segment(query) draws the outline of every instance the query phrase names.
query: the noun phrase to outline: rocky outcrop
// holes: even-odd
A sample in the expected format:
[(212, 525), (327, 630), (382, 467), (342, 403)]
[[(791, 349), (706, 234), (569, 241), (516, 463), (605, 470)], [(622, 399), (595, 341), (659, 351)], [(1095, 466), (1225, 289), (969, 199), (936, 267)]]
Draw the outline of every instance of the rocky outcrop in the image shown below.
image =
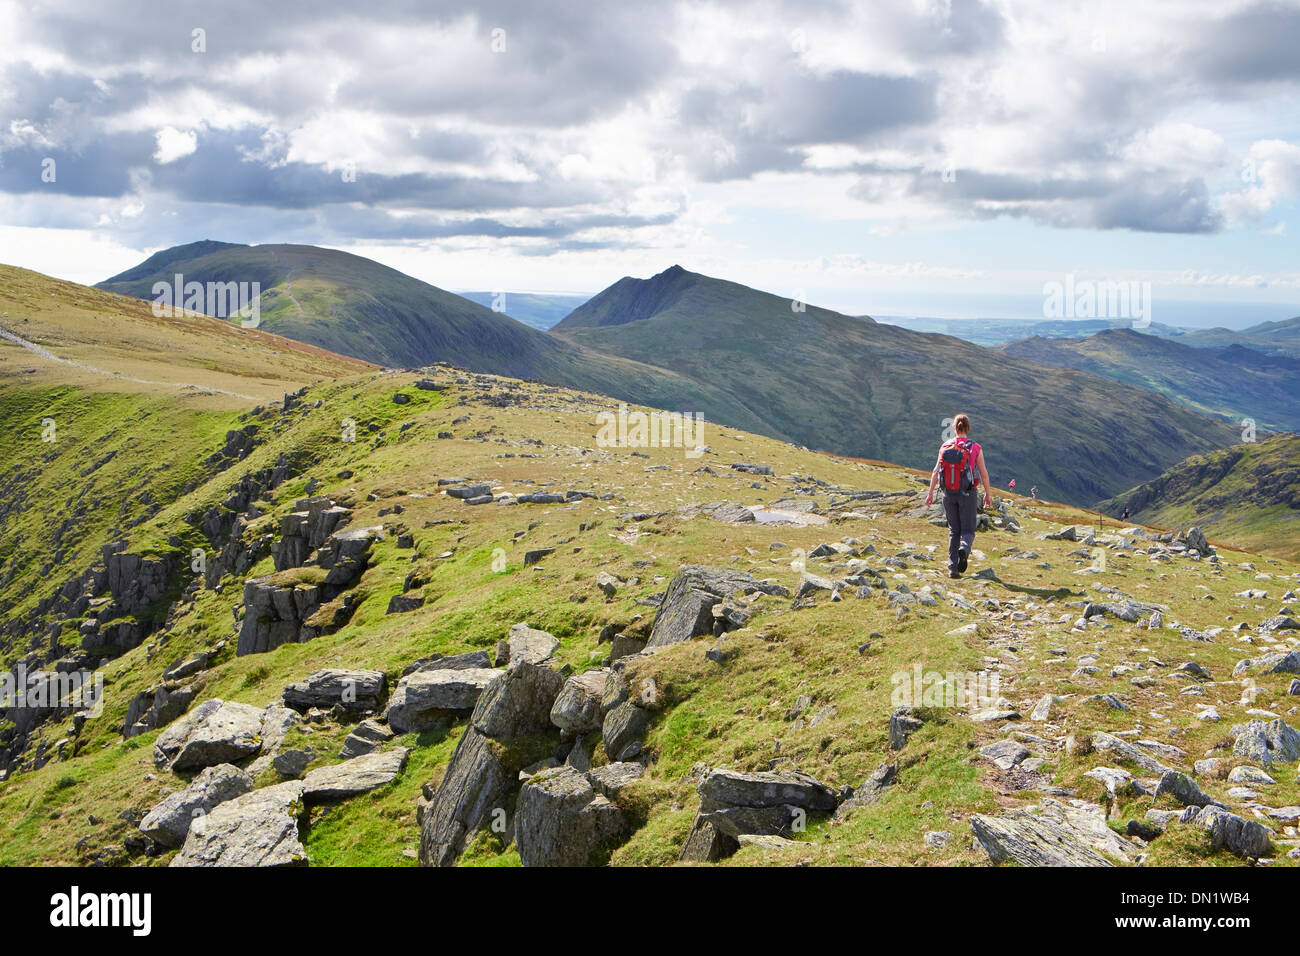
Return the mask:
[(507, 803), (518, 785), (518, 773), (529, 757), (509, 745), (514, 738), (550, 732), (550, 711), (565, 679), (545, 665), (520, 663), (499, 675), (481, 694), (444, 775), (423, 814), (419, 858), (422, 866), (452, 866), (463, 850), (469, 837), (490, 822), (504, 821)]
[(971, 828), (976, 840), (994, 864), (1012, 861), (1024, 866), (1085, 866), (1106, 867), (1130, 860), (1135, 848), (1122, 839), (1107, 826), (1105, 812), (1102, 807), (1078, 801), (1064, 803), (1045, 798), (1037, 807), (1005, 810), (997, 816), (976, 815), (971, 818)]
[(1189, 807), (1179, 818), (1179, 822), (1203, 828), (1208, 835), (1211, 847), (1215, 849), (1225, 849), (1241, 857), (1256, 858), (1270, 855), (1273, 851), (1269, 830), (1258, 822), (1246, 820), (1217, 804), (1201, 807)]
[(587, 776), (569, 767), (561, 767), (536, 773), (523, 787), (518, 798), (515, 826), (516, 842), (523, 866), (585, 866), (598, 861), (628, 834), (629, 823), (624, 811), (593, 787)]
[(1289, 762), (1300, 760), (1300, 734), (1279, 718), (1266, 723), (1258, 720), (1233, 727), (1229, 735), (1234, 739), (1233, 754), (1267, 767), (1276, 762)]
[(282, 519), (280, 527), (281, 537), (270, 547), (276, 571), (304, 565), (311, 554), (324, 545), (330, 536), (350, 522), (352, 512), (326, 497), (317, 496), (298, 500), (295, 504), (293, 510)]
[(155, 764), (177, 770), (198, 769), (224, 763), (235, 762), (257, 755), (262, 747), (263, 710), (252, 706), (214, 698), (203, 702), (161, 734), (154, 744)]
[(329, 604), (357, 582), (367, 565), (373, 542), (383, 535), (381, 528), (364, 528), (340, 532), (332, 536), (316, 554), (317, 567), (324, 573), (300, 578), (292, 571), (246, 581), (243, 596), (245, 609), (237, 646), (237, 656), (267, 652), (287, 643), (301, 643), (342, 627), (351, 618), (351, 603), (346, 599), (332, 609)]
[(185, 789), (168, 796), (148, 813), (140, 822), (139, 829), (147, 836), (166, 846), (179, 847), (185, 842), (193, 820), (209, 813), (220, 804), (249, 792), (253, 789), (253, 779), (248, 773), (229, 764), (221, 764), (203, 769)]
[(299, 823), (305, 808), (303, 800), (304, 783), (299, 780), (257, 789), (219, 804), (209, 813), (194, 820), (182, 848), (169, 865), (179, 867), (204, 866), (239, 867), (256, 867), (306, 865), (307, 855), (300, 838)]
[(449, 668), (417, 671), (400, 679), (390, 701), (386, 716), (389, 725), (395, 733), (423, 732), (446, 724), (474, 708), (484, 690), (504, 672), (499, 670), (482, 668), (470, 669)]
[(409, 748), (399, 747), (392, 750), (372, 753), (356, 757), (339, 764), (323, 767), (310, 771), (303, 779), (303, 799), (309, 804), (345, 799), (390, 783), (399, 775), (404, 768), (410, 752)]
[(655, 616), (647, 648), (662, 647), (706, 634), (717, 636), (737, 625), (728, 626), (726, 619), (714, 617), (714, 607), (739, 594), (747, 595), (758, 593), (788, 596), (790, 591), (782, 586), (759, 581), (747, 573), (695, 565), (683, 567), (673, 578)]
[(124, 737), (130, 738), (167, 725), (184, 714), (194, 699), (196, 692), (193, 688), (169, 682), (137, 694), (128, 705), (122, 733)]
[(314, 708), (329, 710), (337, 706), (347, 711), (358, 713), (375, 712), (381, 707), (386, 688), (386, 676), (382, 671), (327, 668), (312, 673), (308, 677), (285, 688), (282, 697), (285, 706), (302, 713)]

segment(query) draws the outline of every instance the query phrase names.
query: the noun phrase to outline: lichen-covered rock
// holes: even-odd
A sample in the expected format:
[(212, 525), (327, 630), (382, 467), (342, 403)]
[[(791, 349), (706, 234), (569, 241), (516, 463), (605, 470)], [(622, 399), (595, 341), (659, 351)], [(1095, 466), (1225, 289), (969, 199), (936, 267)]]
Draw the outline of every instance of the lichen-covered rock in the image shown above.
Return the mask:
[(442, 669), (417, 671), (400, 679), (390, 701), (387, 712), (388, 725), (397, 733), (422, 732), (447, 722), (459, 712), (472, 711), (485, 688), (502, 676), (502, 671), (493, 669)]
[(306, 865), (307, 855), (299, 836), (299, 821), (304, 811), (302, 781), (292, 781), (255, 790), (219, 804), (209, 813), (193, 819), (183, 847), (169, 865), (178, 867), (197, 866), (250, 867)]
[(765, 593), (789, 596), (789, 591), (782, 586), (763, 582), (744, 572), (693, 565), (684, 567), (673, 577), (655, 616), (647, 648), (657, 648), (715, 632), (714, 606), (739, 594)]
[(584, 866), (597, 861), (628, 833), (629, 823), (622, 809), (594, 789), (584, 774), (567, 766), (536, 773), (524, 786), (519, 794), (515, 827), (516, 842), (523, 866)]
[(552, 708), (550, 716), (551, 722), (562, 730), (578, 734), (600, 729), (602, 725), (601, 703), (608, 671), (604, 669), (596, 669), (572, 676), (564, 684)]
[(1013, 861), (1024, 866), (1114, 866), (1116, 860), (1127, 862), (1135, 849), (1107, 827), (1105, 811), (1101, 807), (1076, 801), (1066, 804), (1045, 798), (1037, 807), (1005, 810), (997, 816), (976, 815), (971, 818), (971, 828), (977, 841), (994, 863)]
[(308, 677), (285, 688), (283, 694), (284, 705), (302, 713), (314, 708), (329, 709), (337, 705), (347, 710), (361, 713), (377, 710), (382, 702), (386, 687), (385, 673), (377, 670), (326, 668), (312, 673)]
[(376, 788), (392, 782), (403, 770), (410, 752), (410, 748), (400, 747), (389, 751), (375, 752), (359, 756), (341, 763), (312, 770), (303, 779), (303, 798), (308, 804), (344, 799)]
[(198, 769), (223, 763), (236, 762), (256, 755), (262, 748), (263, 710), (249, 705), (214, 698), (204, 702), (173, 724), (157, 738), (154, 747), (154, 761), (159, 766), (167, 766), (174, 770)]
[(221, 764), (202, 770), (185, 789), (171, 794), (154, 807), (140, 822), (139, 829), (147, 836), (166, 846), (177, 847), (184, 843), (193, 819), (208, 813), (218, 805), (253, 790), (253, 779), (248, 773), (229, 764)]

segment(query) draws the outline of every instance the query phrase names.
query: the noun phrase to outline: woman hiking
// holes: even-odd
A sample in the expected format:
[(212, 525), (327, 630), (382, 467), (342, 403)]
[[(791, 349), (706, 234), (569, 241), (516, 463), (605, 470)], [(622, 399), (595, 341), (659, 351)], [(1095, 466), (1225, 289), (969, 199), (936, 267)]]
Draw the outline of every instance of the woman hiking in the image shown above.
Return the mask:
[(953, 418), (955, 437), (942, 443), (932, 474), (926, 506), (933, 504), (936, 487), (942, 483), (944, 511), (949, 530), (949, 577), (958, 579), (966, 569), (974, 541), (979, 509), (976, 489), (981, 482), (984, 489), (984, 506), (990, 505), (992, 500), (988, 474), (980, 445), (970, 439), (970, 417), (963, 412)]

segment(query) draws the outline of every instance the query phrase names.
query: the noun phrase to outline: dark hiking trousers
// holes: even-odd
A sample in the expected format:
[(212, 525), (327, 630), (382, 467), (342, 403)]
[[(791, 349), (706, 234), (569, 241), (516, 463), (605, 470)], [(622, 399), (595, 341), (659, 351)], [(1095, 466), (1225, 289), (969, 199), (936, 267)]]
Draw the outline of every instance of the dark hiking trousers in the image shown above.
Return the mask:
[(978, 517), (978, 491), (974, 489), (964, 493), (945, 490), (943, 500), (944, 511), (949, 530), (949, 571), (956, 571), (959, 565), (958, 558), (959, 549), (965, 547), (968, 557), (973, 545)]

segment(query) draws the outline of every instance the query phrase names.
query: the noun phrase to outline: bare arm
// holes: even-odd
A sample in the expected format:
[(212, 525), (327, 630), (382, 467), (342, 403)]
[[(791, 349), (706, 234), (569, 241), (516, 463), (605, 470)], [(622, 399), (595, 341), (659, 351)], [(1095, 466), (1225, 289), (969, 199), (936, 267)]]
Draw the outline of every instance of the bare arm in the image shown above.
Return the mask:
[(985, 495), (985, 505), (988, 506), (992, 500), (990, 482), (985, 462), (985, 458), (982, 447), (978, 462), (978, 468), (980, 477), (983, 484)]
[(939, 480), (941, 465), (941, 453), (940, 453), (932, 470), (930, 484), (926, 502), (927, 507), (933, 503), (935, 491)]

